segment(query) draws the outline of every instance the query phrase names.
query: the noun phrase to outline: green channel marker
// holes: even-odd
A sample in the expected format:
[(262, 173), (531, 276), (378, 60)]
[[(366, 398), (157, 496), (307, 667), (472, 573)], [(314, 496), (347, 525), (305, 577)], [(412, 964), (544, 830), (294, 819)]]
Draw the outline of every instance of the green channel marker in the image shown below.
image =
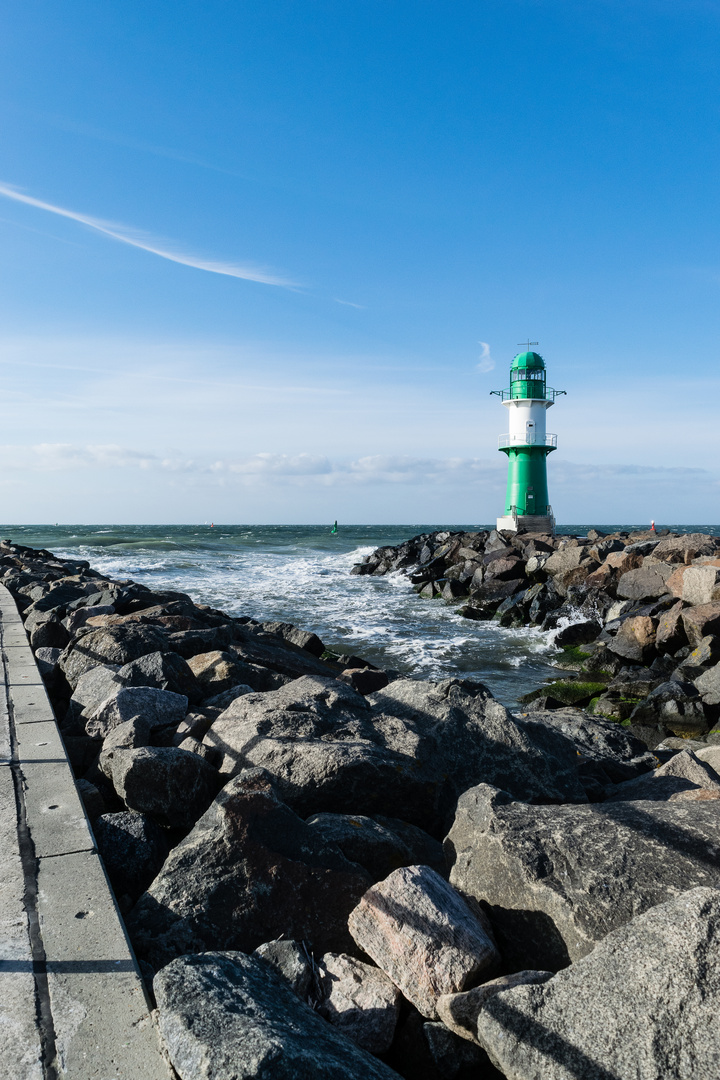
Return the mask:
[(499, 450), (508, 456), (508, 475), (505, 514), (497, 519), (497, 529), (515, 531), (519, 529), (545, 533), (554, 533), (555, 521), (549, 501), (547, 479), (547, 457), (557, 446), (557, 435), (546, 432), (546, 413), (557, 397), (566, 393), (547, 387), (545, 361), (536, 351), (525, 351), (515, 356), (510, 367), (510, 389), (490, 392), (500, 397), (509, 414), (509, 432), (499, 438)]

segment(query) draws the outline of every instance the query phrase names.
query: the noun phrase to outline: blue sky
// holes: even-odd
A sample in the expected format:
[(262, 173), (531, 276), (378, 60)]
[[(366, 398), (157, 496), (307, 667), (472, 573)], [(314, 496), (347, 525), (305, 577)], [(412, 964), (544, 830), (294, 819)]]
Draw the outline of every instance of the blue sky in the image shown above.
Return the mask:
[(509, 362), (524, 337), (539, 341), (552, 384), (568, 391), (547, 418), (560, 446), (549, 462), (551, 500), (560, 522), (718, 523), (720, 488), (718, 398), (720, 3), (670, 0), (483, 0), (479, 2), (164, 2), (6, 0), (0, 21), (0, 516), (7, 521), (225, 522), (488, 522), (502, 511), (506, 459), (495, 450), (507, 416), (489, 390), (506, 385)]

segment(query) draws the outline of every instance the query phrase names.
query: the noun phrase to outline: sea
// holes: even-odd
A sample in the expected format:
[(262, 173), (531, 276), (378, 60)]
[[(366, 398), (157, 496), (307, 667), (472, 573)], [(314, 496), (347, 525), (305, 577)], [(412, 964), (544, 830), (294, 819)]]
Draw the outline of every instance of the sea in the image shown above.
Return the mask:
[[(232, 526), (209, 523), (198, 525), (0, 525), (0, 538), (33, 547), (45, 547), (60, 557), (88, 559), (92, 567), (113, 578), (131, 578), (150, 587), (184, 591), (195, 601), (211, 605), (234, 616), (245, 615), (260, 621), (284, 621), (314, 632), (332, 651), (360, 656), (380, 667), (418, 678), (466, 677), (481, 681), (508, 707), (515, 707), (522, 695), (557, 675), (553, 662), (559, 655), (553, 633), (534, 629), (505, 629), (492, 622), (474, 622), (459, 616), (455, 604), (419, 598), (402, 572), (380, 577), (350, 575), (352, 566), (379, 546), (394, 545), (421, 533), (443, 529), (476, 531), (489, 525), (340, 525), (334, 535), (329, 525)], [(720, 526), (668, 526), (673, 532), (706, 532), (720, 536)], [(567, 525), (557, 532), (583, 536), (592, 525)], [(644, 525), (597, 525), (602, 532), (648, 528)]]

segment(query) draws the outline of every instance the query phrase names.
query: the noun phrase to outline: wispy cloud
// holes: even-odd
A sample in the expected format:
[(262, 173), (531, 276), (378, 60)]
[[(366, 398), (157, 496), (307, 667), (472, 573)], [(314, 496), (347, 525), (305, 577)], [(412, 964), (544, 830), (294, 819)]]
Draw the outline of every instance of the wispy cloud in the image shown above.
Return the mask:
[(363, 305), (341, 299), (337, 298), (334, 298), (334, 302), (344, 306), (349, 306), (356, 309), (361, 310), (365, 310), (365, 305)]
[(490, 347), (488, 343), (480, 341), (479, 343), (482, 348), (482, 350), (477, 368), (478, 371), (483, 374), (488, 373), (494, 369), (495, 363), (490, 354)]
[(26, 195), (9, 185), (0, 183), (0, 196), (75, 221), (111, 238), (173, 262), (204, 271), (280, 287), (295, 288), (298, 284), (256, 267), (206, 259), (195, 255), (172, 250), (165, 243), (137, 230), (73, 211)]

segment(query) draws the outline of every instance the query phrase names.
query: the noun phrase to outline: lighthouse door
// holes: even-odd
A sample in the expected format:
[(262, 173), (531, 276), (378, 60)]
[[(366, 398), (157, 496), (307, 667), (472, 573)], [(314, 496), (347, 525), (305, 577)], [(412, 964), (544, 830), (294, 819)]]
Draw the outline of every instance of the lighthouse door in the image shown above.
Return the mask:
[(526, 421), (526, 444), (533, 444), (535, 441), (535, 421)]

